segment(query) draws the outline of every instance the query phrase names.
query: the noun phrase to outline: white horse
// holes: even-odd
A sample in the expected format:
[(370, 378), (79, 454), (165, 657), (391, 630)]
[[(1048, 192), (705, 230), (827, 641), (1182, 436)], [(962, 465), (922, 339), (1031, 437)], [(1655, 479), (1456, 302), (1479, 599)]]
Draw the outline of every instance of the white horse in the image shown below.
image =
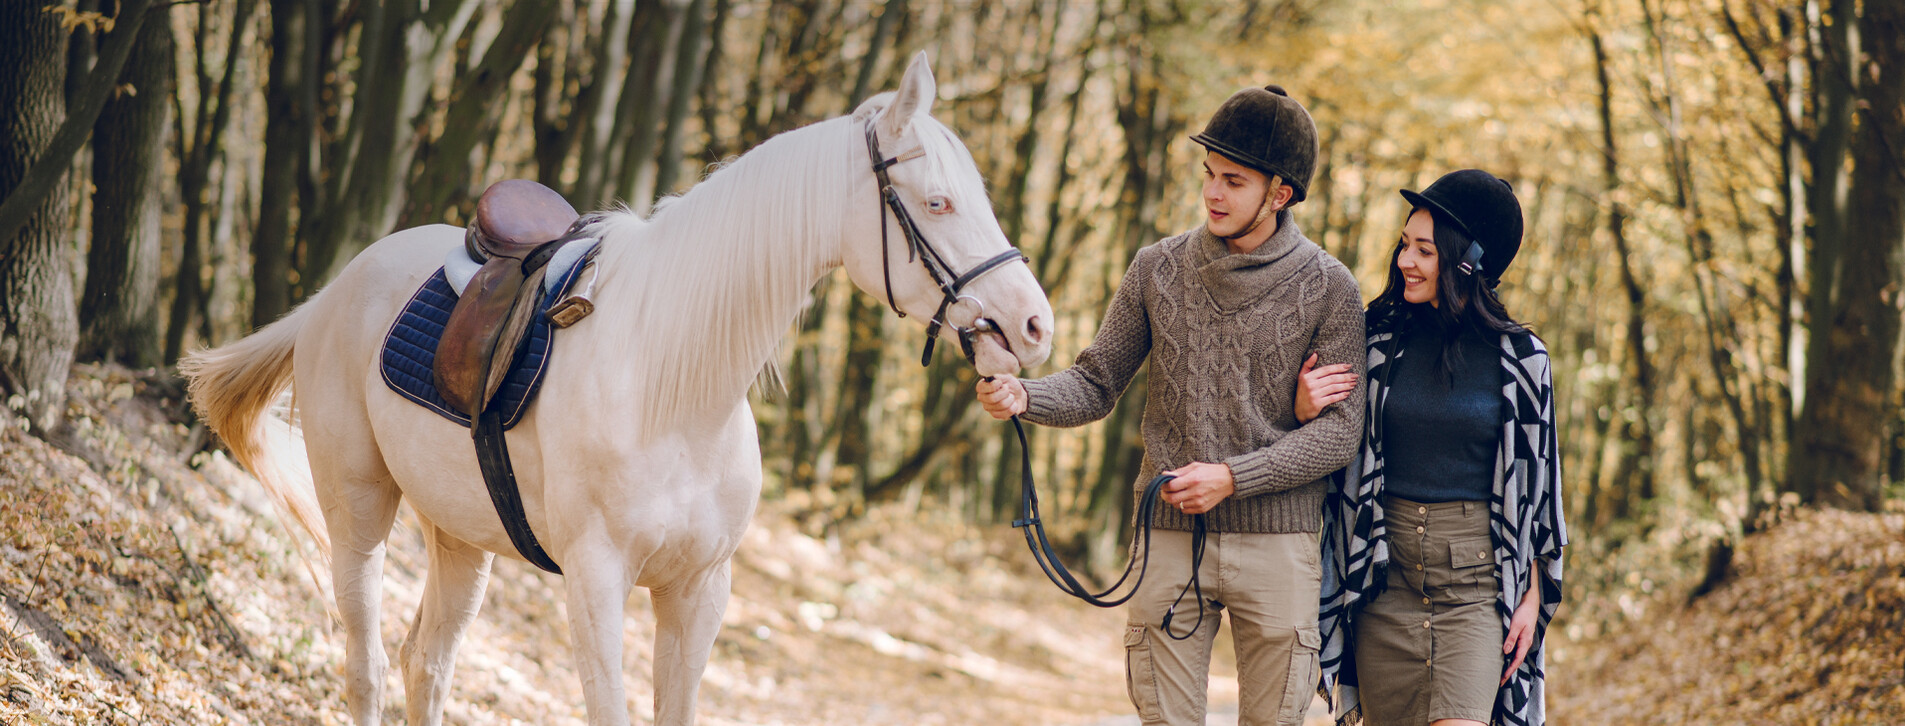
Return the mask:
[[(937, 89), (923, 52), (910, 63), (897, 92), (873, 97), (852, 114), (779, 135), (719, 170), (684, 195), (664, 201), (647, 220), (626, 212), (608, 214), (595, 229), (602, 237), (592, 315), (558, 334), (540, 399), (507, 435), (529, 525), (564, 573), (568, 613), (591, 724), (629, 723), (621, 667), (623, 606), (632, 586), (650, 587), (657, 624), (654, 646), (655, 716), (659, 724), (692, 724), (696, 694), (730, 594), (730, 562), (754, 511), (763, 481), (757, 432), (746, 394), (820, 277), (843, 264), (858, 288), (885, 299), (889, 287), (899, 309), (924, 322), (939, 308), (943, 293), (909, 252), (902, 228), (883, 207), (865, 136), (870, 124), (885, 155), (903, 160), (887, 172), (917, 227), (956, 273), (1009, 250), (970, 154), (946, 126), (929, 116)], [(356, 724), (379, 723), (387, 658), (377, 636), (384, 546), (400, 500), (408, 497), (424, 527), (430, 562), (423, 599), (400, 652), (410, 724), (440, 723), (459, 641), (480, 606), (494, 553), (520, 558), (491, 504), (474, 457), (470, 432), (391, 392), (379, 376), (379, 345), (405, 302), (464, 236), (460, 228), (437, 225), (398, 232), (372, 245), (308, 303), (242, 341), (193, 355), (182, 364), (198, 409), (235, 455), (330, 554), (336, 600), (347, 638), (346, 699)], [(985, 376), (1038, 364), (1050, 351), (1051, 306), (1026, 265), (1008, 264), (970, 284), (948, 323), (975, 328), (981, 313), (994, 330), (975, 342), (975, 367)], [(310, 470), (289, 461), (291, 429), (269, 411), (288, 384), (293, 388)]]

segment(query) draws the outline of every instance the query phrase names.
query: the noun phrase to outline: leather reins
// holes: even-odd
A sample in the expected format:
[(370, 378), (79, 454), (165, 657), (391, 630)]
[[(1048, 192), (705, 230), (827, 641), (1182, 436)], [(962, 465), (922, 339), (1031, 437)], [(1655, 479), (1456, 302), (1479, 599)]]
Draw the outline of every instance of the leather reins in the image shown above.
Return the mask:
[[(941, 327), (951, 325), (959, 335), (962, 351), (970, 363), (974, 356), (972, 341), (977, 334), (997, 331), (996, 324), (983, 316), (983, 302), (960, 293), (964, 287), (979, 277), (1012, 262), (1030, 262), (1018, 249), (1007, 249), (962, 274), (956, 273), (919, 230), (892, 184), (887, 169), (899, 163), (923, 156), (923, 149), (892, 157), (883, 157), (873, 122), (867, 123), (865, 135), (881, 201), (897, 221), (909, 248), (908, 263), (918, 259), (944, 296), (927, 329), (928, 335), (920, 363), (929, 365)], [(1023, 424), (1017, 415), (1011, 418), (1021, 448), (1022, 492), (1019, 516), (1011, 526), (1024, 530), (1028, 546), (1047, 578), (1064, 593), (1100, 608), (1120, 606), (1134, 596), (1147, 571), (1155, 509), (1164, 485), (1175, 477), (1162, 474), (1152, 479), (1139, 499), (1132, 545), (1143, 547), (1142, 553), (1135, 553), (1116, 582), (1100, 592), (1092, 592), (1066, 568), (1051, 545), (1043, 524)], [(1161, 627), (1167, 636), (1179, 641), (1195, 635), (1207, 615), (1199, 577), (1207, 533), (1205, 514), (1193, 515), (1191, 578), (1163, 617)], [(1190, 631), (1181, 637), (1172, 632), (1171, 623), (1177, 604), (1194, 591), (1199, 614)], [(890, 245), (883, 211), (881, 224), (883, 276), (889, 307), (902, 319), (907, 314), (896, 305), (891, 284)], [(972, 327), (960, 327), (945, 320), (946, 311), (963, 297), (981, 305)], [(1113, 594), (1131, 580), (1129, 591), (1113, 598)], [(1009, 343), (1002, 334), (1001, 340), (1009, 349)]]
[[(1064, 565), (1051, 545), (1043, 524), (1023, 424), (1017, 415), (1011, 418), (1021, 449), (1022, 478), (1020, 515), (1011, 526), (1024, 530), (1028, 546), (1047, 578), (1063, 592), (1096, 607), (1107, 608), (1120, 606), (1135, 596), (1148, 568), (1155, 508), (1160, 499), (1163, 485), (1175, 478), (1169, 474), (1160, 474), (1151, 480), (1139, 498), (1133, 526), (1133, 548), (1142, 548), (1141, 552), (1134, 552), (1119, 578), (1101, 592), (1094, 592), (1077, 580)], [(1206, 610), (1201, 588), (1201, 567), (1207, 535), (1205, 514), (1194, 514), (1191, 552), (1192, 572), (1189, 580), (1163, 616), (1160, 628), (1168, 636), (1176, 640), (1186, 640), (1197, 632), (1205, 618)], [(1193, 593), (1198, 607), (1198, 617), (1190, 630), (1181, 636), (1172, 631), (1171, 624), (1176, 608), (1187, 595)], [(1112, 596), (1131, 577), (1134, 566), (1138, 575), (1124, 595)]]

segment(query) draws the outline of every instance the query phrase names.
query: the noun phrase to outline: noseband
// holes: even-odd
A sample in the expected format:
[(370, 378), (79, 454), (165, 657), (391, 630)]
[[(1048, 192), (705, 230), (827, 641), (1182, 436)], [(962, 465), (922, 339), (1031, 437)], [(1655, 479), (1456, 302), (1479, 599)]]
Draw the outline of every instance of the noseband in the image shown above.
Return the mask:
[[(930, 363), (940, 329), (949, 325), (958, 332), (963, 352), (969, 361), (973, 358), (972, 341), (981, 332), (998, 332), (996, 324), (983, 316), (984, 304), (976, 298), (962, 293), (963, 288), (985, 274), (1013, 262), (1030, 262), (1018, 249), (1009, 249), (994, 256), (963, 273), (957, 273), (928, 241), (906, 209), (891, 181), (887, 169), (901, 162), (922, 157), (923, 149), (888, 158), (883, 157), (873, 121), (865, 128), (865, 136), (880, 196), (886, 208), (898, 222), (909, 249), (908, 262), (919, 260), (942, 294), (942, 300), (927, 327), (927, 338), (921, 360), (923, 367)], [(889, 306), (900, 318), (907, 314), (896, 305), (892, 289), (888, 232), (883, 210), (881, 224), (883, 275)], [(963, 298), (973, 302), (981, 308), (971, 327), (959, 327), (946, 320), (946, 310)], [(1010, 342), (1001, 334), (1001, 342), (1010, 352)]]

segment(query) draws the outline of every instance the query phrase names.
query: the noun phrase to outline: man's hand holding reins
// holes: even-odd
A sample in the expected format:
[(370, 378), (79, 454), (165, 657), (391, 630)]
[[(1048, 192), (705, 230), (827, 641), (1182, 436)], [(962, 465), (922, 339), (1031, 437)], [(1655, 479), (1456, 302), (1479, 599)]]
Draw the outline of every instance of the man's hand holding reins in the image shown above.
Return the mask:
[(1164, 485), (1160, 497), (1166, 504), (1177, 508), (1187, 514), (1200, 514), (1208, 512), (1235, 492), (1235, 481), (1228, 465), (1220, 463), (1203, 463), (1199, 462), (1162, 473), (1176, 477)]
[(985, 411), (995, 419), (1004, 420), (1023, 413), (1027, 409), (1028, 396), (1022, 383), (1014, 376), (1007, 374), (1001, 374), (987, 379), (981, 379), (977, 384), (976, 388), (978, 399)]

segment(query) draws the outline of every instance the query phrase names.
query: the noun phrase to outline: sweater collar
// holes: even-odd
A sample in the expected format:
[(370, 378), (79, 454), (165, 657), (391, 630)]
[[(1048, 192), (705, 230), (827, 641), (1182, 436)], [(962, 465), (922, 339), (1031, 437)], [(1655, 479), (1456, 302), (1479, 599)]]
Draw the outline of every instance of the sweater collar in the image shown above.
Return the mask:
[(1320, 248), (1306, 239), (1288, 209), (1276, 212), (1277, 231), (1261, 245), (1249, 253), (1235, 254), (1230, 252), (1226, 242), (1211, 233), (1206, 224), (1194, 232), (1192, 243), (1193, 263), (1197, 276), (1211, 300), (1221, 312), (1231, 313), (1250, 305), (1288, 278), (1319, 252)]

